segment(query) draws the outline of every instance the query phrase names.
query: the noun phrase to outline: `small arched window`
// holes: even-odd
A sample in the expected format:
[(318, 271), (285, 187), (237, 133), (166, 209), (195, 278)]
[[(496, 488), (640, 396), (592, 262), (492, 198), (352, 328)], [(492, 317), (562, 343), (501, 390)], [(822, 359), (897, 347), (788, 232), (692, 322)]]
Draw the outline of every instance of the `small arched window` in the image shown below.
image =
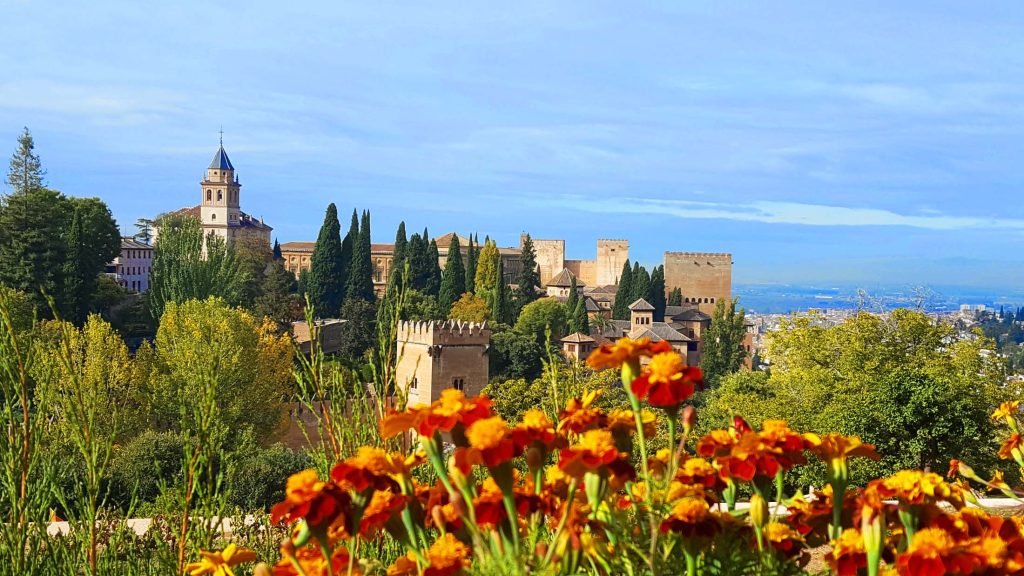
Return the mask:
[(208, 189), (206, 192), (206, 199), (207, 201), (211, 201), (212, 199), (212, 191)]
[(223, 195), (221, 191), (218, 191), (217, 196), (217, 201), (219, 202), (223, 200)]
[(215, 213), (211, 215), (211, 219), (214, 220), (216, 220), (216, 215)]

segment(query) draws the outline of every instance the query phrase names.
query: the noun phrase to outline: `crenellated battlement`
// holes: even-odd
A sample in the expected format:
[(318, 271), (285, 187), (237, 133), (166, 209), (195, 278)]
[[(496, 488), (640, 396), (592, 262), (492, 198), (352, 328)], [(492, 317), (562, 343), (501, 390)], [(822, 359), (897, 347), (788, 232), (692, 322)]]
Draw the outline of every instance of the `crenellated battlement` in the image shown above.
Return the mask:
[(731, 253), (717, 253), (695, 252), (684, 252), (669, 251), (665, 252), (665, 257), (688, 257), (707, 258), (724, 261), (726, 260), (731, 261), (732, 257)]
[(448, 320), (446, 321), (403, 321), (398, 325), (397, 338), (399, 342), (426, 344), (430, 345), (441, 344), (488, 344), (490, 339), (490, 330), (486, 322), (481, 323)]

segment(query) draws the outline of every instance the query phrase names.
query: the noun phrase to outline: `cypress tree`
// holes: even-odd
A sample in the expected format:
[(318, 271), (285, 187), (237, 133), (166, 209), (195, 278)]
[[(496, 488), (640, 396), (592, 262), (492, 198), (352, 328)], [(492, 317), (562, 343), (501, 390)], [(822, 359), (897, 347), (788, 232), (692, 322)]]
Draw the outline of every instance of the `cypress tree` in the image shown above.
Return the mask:
[(414, 233), (409, 240), (407, 250), (406, 261), (408, 262), (409, 274), (408, 283), (410, 287), (416, 290), (423, 291), (427, 280), (427, 246), (421, 237), (419, 233)]
[(579, 299), (577, 281), (575, 275), (572, 275), (569, 293), (566, 303), (566, 307), (570, 315), (574, 312), (577, 302)]
[(517, 314), (526, 305), (538, 298), (537, 287), (540, 283), (539, 271), (537, 266), (535, 249), (530, 235), (526, 234), (523, 241), (521, 251), (521, 267), (515, 297), (515, 305)]
[(375, 298), (372, 276), (373, 275), (371, 251), (369, 211), (363, 211), (362, 220), (353, 248), (345, 294), (346, 299), (356, 299), (368, 302), (373, 302)]
[(650, 291), (651, 279), (647, 270), (637, 262), (634, 266), (632, 273), (632, 279), (633, 285), (630, 303), (642, 298), (647, 300)]
[(579, 298), (572, 312), (572, 322), (574, 331), (590, 335), (589, 319), (586, 311), (585, 298)]
[(664, 266), (660, 265), (655, 267), (651, 275), (650, 295), (648, 301), (655, 307), (654, 316), (656, 320), (664, 318), (666, 305)]
[(272, 254), (273, 260), (278, 261), (282, 260), (283, 258), (279, 241), (275, 237)]
[(485, 240), (485, 244), (479, 255), (476, 265), (475, 280), (475, 293), (488, 301), (490, 306), (494, 293), (498, 262), (500, 261), (500, 254), (495, 244), (489, 240)]
[(399, 225), (396, 234), (393, 251), (391, 268), (392, 272), (389, 278), (394, 278), (398, 276), (404, 268), (408, 255), (408, 242), (405, 223), (403, 220)]
[(357, 213), (355, 209), (353, 209), (349, 230), (342, 240), (340, 261), (342, 270), (345, 277), (341, 283), (341, 301), (344, 302), (346, 294), (345, 291), (348, 285), (347, 278), (347, 274), (351, 267), (352, 256), (354, 251), (355, 246), (359, 238), (359, 221)]
[(682, 296), (680, 287), (675, 287), (671, 292), (668, 299), (667, 304), (669, 306), (682, 306)]
[(457, 235), (453, 234), (448, 251), (446, 262), (441, 281), (438, 300), (441, 307), (446, 315), (452, 304), (460, 298), (462, 294), (466, 292), (466, 277), (460, 243)]
[(34, 152), (34, 141), (29, 130), (26, 126), (23, 132), (18, 138), (18, 148), (12, 156), (7, 181), (12, 194), (22, 193), (31, 190), (42, 188), (42, 179), (45, 174), (38, 156)]
[(312, 305), (317, 316), (328, 317), (340, 313), (345, 275), (342, 258), (343, 246), (340, 234), (340, 225), (335, 204), (331, 203), (326, 210), (325, 218), (311, 257), (310, 271), (306, 287)]
[(67, 247), (67, 260), (65, 264), (64, 273), (65, 282), (64, 287), (65, 292), (64, 296), (65, 308), (63, 312), (65, 319), (77, 324), (84, 322), (88, 312), (88, 299), (92, 292), (89, 280), (89, 271), (83, 268), (88, 258), (86, 246), (83, 236), (83, 220), (81, 210), (75, 209), (72, 218), (71, 226), (66, 239)]
[(633, 289), (632, 268), (628, 259), (624, 263), (622, 271), (620, 275), (615, 297), (613, 309), (613, 318), (619, 320), (629, 320), (629, 305), (634, 301), (628, 299), (631, 297)]
[(465, 272), (466, 278), (466, 292), (473, 293), (475, 288), (475, 277), (477, 265), (477, 253), (472, 233), (470, 235), (468, 241), (466, 268)]
[(440, 290), (441, 282), (441, 275), (439, 251), (435, 240), (431, 239), (427, 251), (427, 281), (423, 291), (427, 294), (437, 296)]
[(499, 256), (495, 270), (494, 287), (493, 297), (491, 301), (491, 317), (495, 322), (506, 323), (510, 323), (511, 302), (508, 288), (504, 278), (503, 267), (502, 261)]

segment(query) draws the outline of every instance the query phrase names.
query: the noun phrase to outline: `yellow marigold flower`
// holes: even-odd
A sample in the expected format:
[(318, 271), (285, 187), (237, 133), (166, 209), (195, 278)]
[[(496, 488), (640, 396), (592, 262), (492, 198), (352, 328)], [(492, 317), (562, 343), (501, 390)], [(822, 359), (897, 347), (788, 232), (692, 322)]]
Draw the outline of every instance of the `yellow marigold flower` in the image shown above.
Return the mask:
[(650, 357), (657, 353), (671, 351), (671, 345), (666, 341), (661, 341), (653, 344), (648, 337), (635, 340), (628, 338), (621, 338), (614, 344), (606, 344), (593, 351), (587, 359), (587, 365), (594, 369), (617, 368), (628, 362), (638, 362), (641, 357)]
[(200, 550), (202, 561), (195, 563), (190, 563), (184, 568), (190, 576), (210, 575), (215, 576), (234, 576), (234, 572), (231, 568), (242, 563), (251, 562), (257, 559), (256, 551), (244, 548), (239, 548), (234, 544), (229, 544), (224, 550), (219, 552), (215, 551), (211, 552)]
[(963, 496), (959, 488), (944, 481), (942, 477), (933, 473), (916, 470), (903, 470), (887, 478), (873, 481), (869, 484), (868, 489), (875, 489), (882, 498), (898, 498), (903, 505), (910, 505), (931, 504), (943, 501), (950, 503), (956, 508), (960, 508), (964, 506)]
[(957, 545), (952, 536), (943, 529), (929, 527), (918, 531), (904, 554), (900, 555), (897, 561), (897, 566), (901, 574), (912, 574), (924, 576), (942, 576), (948, 573), (972, 573), (970, 567), (965, 571), (960, 570), (962, 560), (971, 561), (967, 558), (957, 558), (956, 549)]
[(798, 532), (788, 525), (780, 522), (769, 522), (764, 526), (763, 531), (764, 539), (776, 550), (788, 557), (792, 557), (801, 553), (804, 543), (804, 539)]
[(1002, 445), (998, 454), (1001, 459), (1006, 459), (1015, 458), (1014, 453), (1015, 451), (1019, 452), (1022, 444), (1024, 444), (1024, 440), (1019, 433), (1012, 433)]
[(825, 559), (839, 576), (856, 576), (862, 568), (867, 567), (867, 556), (862, 536), (856, 529), (848, 528), (841, 533), (840, 537), (832, 542), (832, 549)]
[(499, 415), (475, 421), (466, 431), (467, 439), (473, 451), (479, 454), (482, 461), (485, 465), (492, 467), (512, 459), (516, 454), (516, 447), (512, 440), (507, 423)]
[[(609, 411), (607, 415), (607, 422), (606, 426), (612, 433), (619, 433), (632, 434), (636, 432), (636, 423), (634, 413), (631, 409), (615, 408)], [(654, 413), (645, 409), (640, 410), (641, 422), (645, 436), (649, 438), (653, 437), (656, 431), (656, 424), (657, 418)]]
[(1013, 418), (1018, 411), (1020, 400), (1016, 400), (1014, 401), (1004, 402), (1000, 404), (999, 408), (992, 413), (991, 419), (996, 420)]
[(675, 532), (688, 539), (697, 538), (709, 538), (719, 531), (718, 519), (710, 511), (709, 505), (705, 499), (688, 497), (675, 502), (670, 514), (661, 524), (660, 529), (662, 533)]
[(881, 457), (876, 453), (874, 445), (864, 444), (858, 436), (846, 436), (832, 433), (821, 436), (813, 433), (806, 433), (802, 436), (807, 443), (807, 448), (827, 464), (831, 476), (835, 479), (845, 483), (848, 478), (848, 471), (847, 460), (851, 457), (866, 457), (877, 461)]
[(565, 408), (559, 416), (558, 430), (572, 432), (578, 434), (601, 424), (605, 416), (602, 410), (592, 405), (600, 395), (600, 390), (593, 390), (583, 394), (582, 398), (573, 398), (568, 401)]

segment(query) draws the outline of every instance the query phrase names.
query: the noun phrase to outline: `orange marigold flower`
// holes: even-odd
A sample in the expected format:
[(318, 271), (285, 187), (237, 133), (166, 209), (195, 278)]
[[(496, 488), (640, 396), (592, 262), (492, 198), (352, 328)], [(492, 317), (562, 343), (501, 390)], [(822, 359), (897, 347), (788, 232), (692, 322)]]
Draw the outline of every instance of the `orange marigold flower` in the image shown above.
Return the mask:
[(639, 398), (646, 401), (652, 406), (674, 410), (693, 395), (696, 388), (704, 386), (700, 367), (687, 367), (679, 354), (673, 351), (659, 353), (653, 356), (647, 367), (631, 384), (631, 390)]
[(378, 448), (363, 446), (358, 449), (355, 455), (336, 465), (331, 471), (331, 477), (339, 486), (359, 492), (372, 488), (376, 490), (385, 490), (397, 488), (394, 481), (390, 477), (394, 462), (384, 450)]
[(1020, 451), (1020, 448), (1024, 441), (1019, 433), (1012, 433), (1002, 445), (998, 454), (1001, 459), (1009, 459), (1014, 458), (1014, 451)]
[(245, 548), (239, 548), (234, 544), (229, 544), (221, 551), (208, 551), (200, 550), (201, 562), (190, 563), (186, 565), (185, 569), (189, 576), (202, 576), (206, 575), (219, 576), (235, 576), (232, 567), (244, 563), (251, 562), (257, 559), (257, 555), (255, 551)]
[[(636, 422), (634, 413), (631, 409), (615, 408), (608, 411), (605, 427), (614, 434), (621, 435), (627, 435), (636, 433)], [(652, 438), (656, 432), (656, 424), (657, 418), (655, 414), (648, 410), (643, 409), (640, 411), (641, 423), (646, 438)]]
[(719, 477), (718, 472), (710, 462), (702, 458), (687, 458), (678, 469), (675, 480), (687, 484), (698, 484), (710, 489), (717, 489), (722, 487), (723, 483)]
[[(310, 545), (291, 551), (287, 550), (283, 546), (281, 552), (281, 558), (273, 567), (273, 576), (298, 576), (302, 574), (309, 576), (325, 576), (329, 574), (327, 560), (318, 546)], [(349, 555), (345, 546), (336, 546), (331, 553), (330, 562), (330, 573), (337, 574), (347, 573), (349, 562)], [(298, 563), (301, 568), (302, 572), (296, 570), (293, 561)], [(357, 576), (362, 572), (355, 568), (352, 575)]]
[(807, 442), (807, 449), (827, 463), (841, 460), (844, 461), (850, 457), (866, 457), (876, 461), (881, 457), (876, 453), (874, 445), (864, 444), (858, 436), (848, 436), (832, 433), (819, 436), (813, 433), (806, 433), (802, 436)]
[(620, 338), (616, 343), (604, 345), (593, 351), (587, 359), (587, 365), (594, 369), (617, 368), (628, 362), (637, 362), (643, 357), (650, 357), (657, 353), (671, 351), (671, 345), (666, 341), (660, 341), (656, 343), (652, 343), (649, 338), (642, 338), (635, 340), (628, 338)]
[(718, 429), (712, 431), (701, 438), (698, 442), (696, 448), (697, 454), (704, 457), (714, 457), (728, 455), (732, 447), (737, 442), (737, 438), (731, 431)]
[(431, 545), (426, 554), (429, 564), (424, 570), (424, 576), (451, 576), (460, 573), (470, 566), (470, 548), (456, 538), (450, 532), (442, 535)]
[(573, 398), (568, 401), (565, 408), (559, 415), (558, 431), (565, 431), (580, 434), (589, 429), (602, 426), (606, 417), (603, 411), (592, 405), (600, 395), (600, 391), (594, 390), (585, 393), (580, 399)]
[(929, 527), (921, 530), (916, 533), (912, 542), (904, 553), (897, 558), (897, 569), (901, 575), (928, 576), (943, 576), (947, 574), (971, 574), (980, 563), (979, 559), (970, 554), (966, 554), (957, 544), (951, 535), (942, 529)]
[(860, 569), (867, 567), (867, 557), (863, 539), (859, 531), (848, 527), (841, 533), (840, 537), (832, 542), (832, 549), (826, 558), (829, 564), (835, 571), (838, 576), (857, 576)]
[(567, 474), (574, 477), (580, 478), (588, 471), (594, 471), (615, 461), (619, 457), (619, 452), (615, 445), (613, 435), (608, 430), (588, 430), (582, 436), (580, 443), (560, 451), (559, 468)]
[(552, 448), (557, 437), (554, 425), (543, 411), (536, 409), (530, 409), (525, 412), (520, 423), (516, 425), (512, 432), (512, 439), (520, 449), (535, 443), (542, 445), (548, 449)]
[(271, 523), (291, 522), (304, 518), (310, 526), (320, 526), (328, 523), (341, 513), (350, 501), (347, 494), (332, 484), (319, 480), (316, 470), (308, 469), (292, 475), (287, 481), (284, 501), (272, 507), (271, 516)]
[(1013, 418), (1016, 413), (1018, 412), (1020, 401), (1010, 401), (1001, 403), (998, 409), (993, 412), (991, 416), (993, 420), (1005, 419), (1007, 420)]
[(404, 507), (407, 501), (407, 497), (388, 490), (375, 491), (363, 511), (360, 521), (359, 532), (361, 536), (366, 537), (372, 536), (381, 529), (388, 520)]
[(709, 538), (714, 536), (719, 530), (717, 519), (711, 514), (709, 505), (705, 499), (688, 497), (680, 500), (675, 503), (669, 516), (661, 522), (660, 529), (662, 533), (675, 532), (686, 538)]
[(382, 437), (390, 438), (412, 428), (421, 436), (429, 438), (436, 432), (451, 432), (458, 424), (467, 427), (477, 420), (491, 416), (491, 400), (485, 396), (467, 399), (462, 391), (452, 388), (442, 390), (440, 399), (428, 406), (420, 404), (400, 413), (389, 413), (380, 423)]
[(480, 419), (467, 428), (466, 435), (474, 456), (470, 456), (471, 462), (476, 460), (475, 455), (479, 455), (479, 459), (485, 466), (494, 467), (515, 457), (518, 452), (514, 443), (507, 423), (499, 415), (488, 418)]

